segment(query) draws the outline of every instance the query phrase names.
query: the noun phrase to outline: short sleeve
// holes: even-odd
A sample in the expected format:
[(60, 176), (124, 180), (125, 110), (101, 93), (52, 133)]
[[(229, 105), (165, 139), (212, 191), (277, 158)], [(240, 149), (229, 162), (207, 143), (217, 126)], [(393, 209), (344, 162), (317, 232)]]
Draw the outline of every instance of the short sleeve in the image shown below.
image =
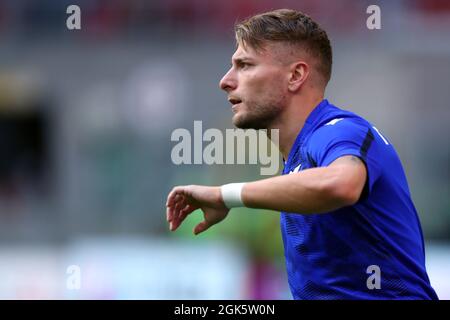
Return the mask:
[(368, 175), (367, 186), (367, 191), (370, 193), (374, 184), (380, 176), (381, 169), (376, 157), (374, 155), (374, 136), (372, 130), (369, 126), (357, 123), (352, 119), (344, 118), (334, 122), (332, 121), (316, 130), (311, 137), (310, 146), (311, 146), (310, 155), (319, 167), (327, 166), (340, 157), (351, 155), (359, 157), (365, 163)]

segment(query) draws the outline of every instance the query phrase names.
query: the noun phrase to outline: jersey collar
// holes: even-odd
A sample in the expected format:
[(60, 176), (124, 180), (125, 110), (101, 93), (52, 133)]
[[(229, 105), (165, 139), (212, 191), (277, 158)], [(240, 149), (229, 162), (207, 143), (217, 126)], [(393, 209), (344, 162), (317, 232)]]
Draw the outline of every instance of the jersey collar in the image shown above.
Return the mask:
[(313, 125), (317, 120), (321, 118), (322, 115), (329, 103), (327, 99), (323, 99), (311, 112), (308, 116), (303, 127), (300, 131), (289, 153), (289, 155), (284, 167), (283, 173), (289, 172), (290, 168), (294, 164), (293, 161), (297, 158), (296, 156), (299, 151), (299, 148), (304, 137), (310, 132), (313, 127)]

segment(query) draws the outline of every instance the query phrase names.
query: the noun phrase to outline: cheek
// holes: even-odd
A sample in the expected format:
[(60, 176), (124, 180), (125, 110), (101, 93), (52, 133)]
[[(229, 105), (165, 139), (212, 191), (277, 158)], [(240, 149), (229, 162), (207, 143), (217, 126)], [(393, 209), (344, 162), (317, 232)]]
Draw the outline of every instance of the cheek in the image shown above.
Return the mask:
[(267, 76), (260, 74), (250, 74), (245, 77), (245, 81), (243, 78), (242, 85), (244, 83), (243, 88), (248, 94), (253, 95), (259, 94), (263, 93), (266, 89), (270, 87), (270, 82), (271, 84), (272, 80), (269, 76)]
[(263, 99), (267, 99), (271, 100), (284, 94), (285, 92), (284, 88), (285, 86), (284, 78), (277, 73), (268, 74), (260, 77), (254, 77), (251, 82), (251, 90), (254, 95), (253, 98), (257, 100)]

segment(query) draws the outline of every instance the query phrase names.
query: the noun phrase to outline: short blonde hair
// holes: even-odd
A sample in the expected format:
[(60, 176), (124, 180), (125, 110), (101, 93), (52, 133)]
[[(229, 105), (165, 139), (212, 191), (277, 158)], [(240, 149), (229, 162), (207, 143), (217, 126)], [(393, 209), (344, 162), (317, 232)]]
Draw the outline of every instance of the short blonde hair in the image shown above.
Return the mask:
[(253, 16), (235, 25), (235, 33), (237, 44), (245, 46), (249, 46), (255, 49), (260, 49), (268, 42), (283, 42), (300, 46), (313, 56), (318, 58), (319, 62), (317, 68), (327, 84), (331, 77), (332, 61), (332, 51), (330, 42), (326, 32), (311, 18), (307, 15), (299, 11), (288, 9), (279, 9)]

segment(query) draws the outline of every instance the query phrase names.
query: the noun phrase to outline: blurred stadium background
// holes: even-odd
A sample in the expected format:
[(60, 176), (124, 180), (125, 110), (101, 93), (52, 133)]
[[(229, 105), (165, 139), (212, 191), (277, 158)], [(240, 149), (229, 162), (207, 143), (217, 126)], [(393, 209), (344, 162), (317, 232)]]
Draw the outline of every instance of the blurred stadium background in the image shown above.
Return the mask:
[[(177, 233), (169, 233), (165, 220), (165, 200), (168, 191), (176, 184), (221, 184), (233, 181), (259, 178), (259, 166), (227, 165), (172, 165), (170, 154), (174, 143), (169, 140), (175, 128), (193, 129), (193, 120), (202, 120), (204, 128), (232, 128), (230, 108), (224, 94), (218, 88), (218, 81), (228, 68), (234, 45), (232, 26), (234, 22), (255, 13), (283, 7), (300, 9), (317, 19), (329, 33), (334, 51), (333, 76), (326, 96), (336, 104), (361, 114), (377, 125), (396, 147), (404, 164), (426, 238), (428, 271), (433, 285), (441, 298), (450, 298), (450, 155), (449, 151), (450, 121), (450, 2), (445, 0), (371, 1), (264, 0), (238, 1), (167, 0), (163, 1), (49, 0), (34, 1), (0, 0), (0, 299), (291, 299), (286, 283), (278, 214), (260, 214), (243, 208), (232, 212), (227, 220), (203, 235), (194, 237), (190, 231), (200, 218), (200, 214), (193, 215)], [(369, 31), (366, 27), (366, 9), (371, 3), (381, 6), (382, 30)], [(66, 7), (71, 4), (80, 5), (82, 30), (70, 31), (66, 28)], [(71, 264), (81, 269), (81, 287), (78, 291), (67, 286)]]

